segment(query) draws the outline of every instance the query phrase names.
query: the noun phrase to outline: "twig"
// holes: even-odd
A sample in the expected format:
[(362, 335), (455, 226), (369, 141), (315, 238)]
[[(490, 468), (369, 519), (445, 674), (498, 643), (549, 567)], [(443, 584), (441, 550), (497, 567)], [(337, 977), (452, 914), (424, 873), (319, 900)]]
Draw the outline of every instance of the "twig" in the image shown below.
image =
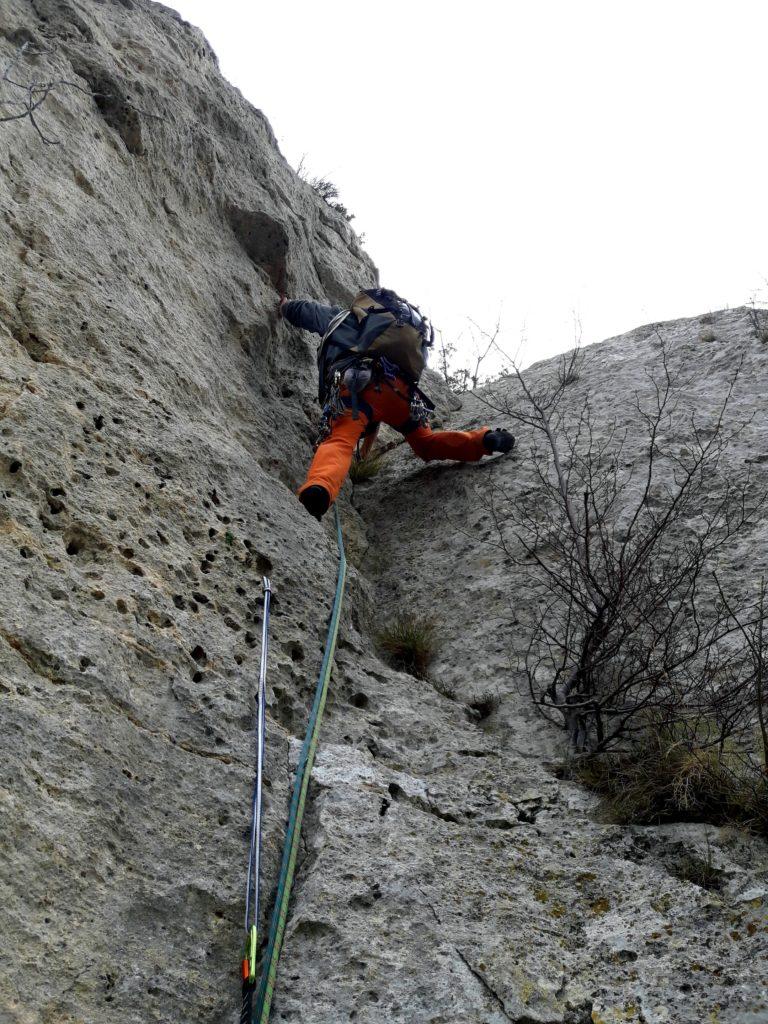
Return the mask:
[[(702, 598), (702, 578), (739, 532), (754, 522), (766, 496), (755, 492), (748, 471), (736, 478), (722, 472), (723, 457), (744, 424), (728, 425), (725, 419), (744, 365), (741, 357), (706, 428), (694, 419), (686, 423), (680, 407), (691, 382), (671, 371), (667, 344), (662, 337), (660, 364), (649, 376), (650, 399), (635, 398), (634, 408), (645, 429), (642, 473), (625, 473), (629, 433), (611, 421), (599, 432), (587, 393), (574, 408), (565, 403), (566, 388), (578, 377), (580, 353), (575, 349), (543, 385), (535, 383), (512, 364), (519, 391), (513, 402), (500, 400), (500, 409), (532, 431), (528, 459), (535, 486), (515, 500), (502, 492), (503, 505), (491, 500), (492, 518), (506, 554), (530, 574), (540, 599), (523, 665), (533, 703), (548, 716), (558, 714), (575, 753), (607, 751), (642, 733), (652, 723), (682, 729), (702, 747), (710, 741), (705, 730), (717, 728), (716, 744), (747, 733), (756, 702), (764, 749), (768, 750), (765, 659), (752, 652), (753, 671), (747, 679), (744, 655), (747, 644), (738, 644), (743, 601), (712, 608)], [(687, 427), (692, 439), (684, 456), (668, 441), (677, 425)], [(751, 647), (764, 649), (764, 639), (753, 633)]]
[(30, 49), (28, 40), (20, 48), (0, 78), (0, 82), (20, 91), (22, 95), (15, 99), (0, 100), (0, 106), (7, 107), (20, 106), (20, 111), (0, 116), (0, 124), (20, 120), (27, 119), (45, 145), (60, 145), (60, 140), (46, 136), (37, 120), (36, 113), (43, 105), (51, 93), (61, 87), (72, 88), (89, 96), (97, 95), (77, 83), (64, 78), (52, 79), (48, 81), (33, 81), (29, 83), (20, 82), (11, 77), (14, 70), (26, 56), (38, 56), (51, 52), (47, 50)]

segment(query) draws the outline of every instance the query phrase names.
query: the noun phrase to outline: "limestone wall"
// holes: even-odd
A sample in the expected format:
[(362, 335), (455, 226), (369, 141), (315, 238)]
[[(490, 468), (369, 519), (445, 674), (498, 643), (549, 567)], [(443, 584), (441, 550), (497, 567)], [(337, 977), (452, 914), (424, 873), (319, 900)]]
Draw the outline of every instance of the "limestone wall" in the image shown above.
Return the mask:
[[(0, 717), (3, 741), (0, 808), (0, 1021), (16, 1024), (145, 1024), (182, 1018), (217, 1024), (237, 1019), (248, 808), (253, 771), (253, 697), (258, 667), (262, 574), (274, 584), (265, 817), (265, 891), (274, 884), (295, 756), (318, 671), (337, 565), (333, 524), (309, 518), (295, 498), (316, 428), (314, 344), (275, 317), (278, 290), (340, 302), (377, 273), (346, 223), (286, 166), (265, 118), (223, 80), (204, 37), (168, 9), (144, 0), (5, 0), (0, 8), (0, 57), (6, 66), (24, 43), (41, 52), (16, 72), (73, 82), (52, 91), (38, 117), (47, 145), (26, 120), (0, 126)], [(766, 1022), (766, 849), (736, 832), (697, 825), (632, 828), (597, 823), (594, 798), (552, 772), (562, 741), (520, 698), (512, 665), (524, 639), (516, 615), (525, 587), (498, 555), (482, 504), (493, 481), (529, 488), (522, 436), (519, 455), (472, 466), (424, 465), (397, 448), (374, 483), (343, 492), (342, 513), (351, 566), (349, 593), (272, 1019), (310, 1024), (489, 1024)], [(713, 404), (741, 347), (748, 357), (738, 410), (758, 413), (737, 454), (763, 473), (768, 447), (762, 403), (768, 384), (768, 351), (751, 334), (746, 310), (716, 314), (708, 344), (696, 320), (666, 326), (677, 360), (697, 366), (696, 402)], [(382, 619), (403, 602), (436, 614), (443, 642), (430, 684), (389, 668), (376, 655), (373, 637)], [(652, 332), (642, 329), (593, 349), (581, 384), (621, 411), (654, 355)], [(680, 880), (675, 864), (710, 844), (719, 874), (717, 892)], [(479, 425), (488, 412), (473, 398), (451, 413), (444, 396), (440, 415), (455, 426)], [(731, 572), (764, 560), (764, 534), (758, 530), (734, 554)], [(491, 720), (479, 720), (470, 703), (489, 688), (503, 697)]]

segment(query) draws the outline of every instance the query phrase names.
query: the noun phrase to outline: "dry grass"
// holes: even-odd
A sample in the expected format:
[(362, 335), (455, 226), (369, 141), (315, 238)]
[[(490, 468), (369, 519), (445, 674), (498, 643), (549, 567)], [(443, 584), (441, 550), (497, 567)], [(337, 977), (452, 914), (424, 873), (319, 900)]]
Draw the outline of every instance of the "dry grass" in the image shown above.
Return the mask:
[(670, 867), (671, 873), (680, 880), (690, 882), (698, 887), (712, 891), (718, 891), (722, 889), (723, 883), (723, 873), (713, 865), (711, 849), (708, 847), (706, 860), (693, 854), (689, 854)]
[(604, 797), (603, 813), (607, 820), (623, 824), (653, 824), (676, 821), (708, 822), (716, 825), (739, 824), (762, 834), (768, 834), (768, 779), (758, 766), (742, 753), (728, 748), (722, 750), (673, 735), (671, 730), (662, 728), (648, 733), (631, 754), (588, 756), (579, 760), (571, 771), (571, 775)]
[(425, 679), (427, 669), (437, 651), (439, 645), (436, 630), (436, 623), (434, 619), (413, 613), (402, 613), (386, 625), (377, 636), (378, 645), (385, 654), (390, 664), (397, 669), (408, 672), (418, 678)]
[(455, 686), (443, 683), (440, 679), (431, 679), (430, 682), (437, 693), (449, 700), (456, 701), (458, 698)]
[(476, 713), (477, 721), (482, 721), (491, 717), (499, 708), (501, 701), (500, 695), (492, 691), (487, 691), (476, 699), (470, 702), (469, 707)]

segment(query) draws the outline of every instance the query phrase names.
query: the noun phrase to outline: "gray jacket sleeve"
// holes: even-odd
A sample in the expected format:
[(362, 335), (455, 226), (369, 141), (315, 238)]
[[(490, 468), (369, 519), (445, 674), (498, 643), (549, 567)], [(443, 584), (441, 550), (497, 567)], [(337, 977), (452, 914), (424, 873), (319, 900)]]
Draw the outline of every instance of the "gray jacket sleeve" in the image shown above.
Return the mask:
[(342, 306), (331, 306), (309, 300), (292, 300), (284, 303), (282, 307), (282, 315), (292, 325), (320, 335), (324, 335), (333, 318), (342, 310)]

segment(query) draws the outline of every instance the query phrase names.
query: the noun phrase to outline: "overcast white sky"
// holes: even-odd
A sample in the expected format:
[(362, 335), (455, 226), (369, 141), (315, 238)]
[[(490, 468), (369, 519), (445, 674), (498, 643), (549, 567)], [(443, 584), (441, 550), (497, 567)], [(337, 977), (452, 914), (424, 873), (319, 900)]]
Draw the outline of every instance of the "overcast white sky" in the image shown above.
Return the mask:
[(185, 19), (201, 27), (219, 56), (222, 72), (269, 118), (286, 159), (334, 182), (381, 274), (381, 282), (417, 302), (451, 340), (465, 331), (468, 316), (489, 327), (501, 310), (506, 346), (514, 349), (525, 332), (524, 363), (569, 348), (579, 318), (585, 344), (649, 323), (768, 298), (768, 190), (767, 69), (768, 5), (764, 0), (623, 0), (538, 0), (534, 2), (395, 0), (376, 5), (342, 0), (275, 0), (271, 4), (224, 0), (169, 0)]

